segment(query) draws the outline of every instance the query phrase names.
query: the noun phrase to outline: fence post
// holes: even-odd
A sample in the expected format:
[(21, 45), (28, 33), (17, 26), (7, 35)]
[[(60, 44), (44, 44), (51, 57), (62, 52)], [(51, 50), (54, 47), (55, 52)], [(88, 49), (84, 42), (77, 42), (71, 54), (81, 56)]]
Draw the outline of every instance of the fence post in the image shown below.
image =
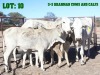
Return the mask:
[(95, 15), (93, 19), (94, 29), (94, 45), (96, 48), (97, 44), (97, 39), (96, 28), (95, 17)]
[(0, 18), (0, 32), (1, 30), (1, 16)]
[(1, 18), (1, 32), (3, 36), (3, 28), (2, 17)]
[(22, 18), (23, 24), (24, 22), (24, 18)]

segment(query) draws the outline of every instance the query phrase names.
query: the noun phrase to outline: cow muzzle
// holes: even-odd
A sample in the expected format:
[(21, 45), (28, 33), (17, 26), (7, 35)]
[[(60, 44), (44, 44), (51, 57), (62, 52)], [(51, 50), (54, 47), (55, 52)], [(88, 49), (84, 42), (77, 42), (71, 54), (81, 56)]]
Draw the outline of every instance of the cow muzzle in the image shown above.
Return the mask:
[(71, 30), (67, 31), (68, 33), (69, 35), (71, 32)]
[(74, 40), (78, 41), (81, 41), (81, 38), (77, 38)]

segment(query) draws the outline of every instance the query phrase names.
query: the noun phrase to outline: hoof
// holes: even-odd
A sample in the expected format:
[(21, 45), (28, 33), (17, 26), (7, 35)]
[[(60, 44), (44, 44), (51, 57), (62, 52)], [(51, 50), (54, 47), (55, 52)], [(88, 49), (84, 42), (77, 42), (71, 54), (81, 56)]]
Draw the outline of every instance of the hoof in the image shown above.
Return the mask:
[(51, 61), (50, 66), (53, 66), (55, 63), (56, 62), (52, 62)]
[(3, 69), (3, 73), (4, 72), (8, 73), (10, 71)]
[(57, 68), (61, 68), (61, 66), (59, 65), (57, 65)]
[(76, 62), (79, 62), (79, 59), (76, 59)]
[(29, 65), (32, 66), (33, 66), (33, 64)]
[(54, 65), (54, 63), (53, 65), (51, 62), (50, 67)]
[(40, 67), (38, 65), (34, 65), (38, 68)]
[(46, 71), (46, 69), (41, 69), (44, 71)]
[(58, 68), (61, 68), (61, 64), (59, 62), (57, 65)]
[(8, 73), (12, 71), (10, 70), (5, 70), (4, 68), (4, 72)]
[(70, 69), (71, 65), (71, 64), (69, 64), (68, 66)]
[(56, 66), (56, 69), (60, 69), (62, 67), (60, 66)]
[(87, 61), (91, 58), (88, 57), (86, 57), (86, 61)]
[(83, 60), (81, 63), (81, 66), (85, 65), (85, 62)]
[(12, 71), (12, 68), (9, 68), (9, 71)]
[(25, 69), (25, 66), (23, 66), (22, 69)]
[(3, 69), (5, 70), (3, 71), (8, 73), (12, 71), (12, 68), (8, 68), (7, 70)]
[(86, 64), (81, 64), (81, 66), (85, 65)]

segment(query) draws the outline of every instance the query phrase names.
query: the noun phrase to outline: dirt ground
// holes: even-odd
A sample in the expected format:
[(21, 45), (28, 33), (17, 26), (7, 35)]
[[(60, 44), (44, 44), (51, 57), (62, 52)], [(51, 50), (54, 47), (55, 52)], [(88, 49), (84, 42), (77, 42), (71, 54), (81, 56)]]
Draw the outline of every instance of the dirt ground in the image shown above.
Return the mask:
[[(65, 60), (62, 60), (61, 66), (59, 69), (57, 66), (57, 58), (55, 53), (55, 64), (53, 66), (49, 67), (50, 65), (50, 63), (44, 64), (44, 68), (46, 68), (46, 71), (42, 71), (39, 67), (38, 69), (34, 64), (34, 66), (30, 66), (29, 64), (29, 60), (27, 58), (26, 63), (26, 68), (24, 69), (22, 69), (22, 59), (21, 62), (19, 64), (18, 68), (14, 67), (17, 65), (13, 62), (13, 57), (11, 60), (12, 62), (11, 63), (13, 71), (9, 72), (10, 73), (5, 73), (4, 70), (3, 59), (3, 55), (2, 48), (0, 48), (0, 75), (100, 75), (100, 46), (99, 44), (96, 48), (91, 45), (91, 49), (90, 50), (91, 54), (90, 59), (87, 59), (86, 55), (87, 51), (87, 47), (84, 49), (86, 49), (85, 52), (85, 56), (84, 56), (86, 64), (85, 65), (81, 65), (79, 60), (79, 62), (76, 62), (75, 59), (75, 49), (71, 47), (71, 50), (70, 48), (68, 55), (69, 53), (69, 58), (71, 65), (71, 67), (68, 67)], [(46, 53), (46, 57), (50, 55), (49, 53), (50, 52)], [(48, 57), (47, 60), (50, 60), (50, 57)], [(33, 64), (34, 62), (34, 57), (33, 59)]]

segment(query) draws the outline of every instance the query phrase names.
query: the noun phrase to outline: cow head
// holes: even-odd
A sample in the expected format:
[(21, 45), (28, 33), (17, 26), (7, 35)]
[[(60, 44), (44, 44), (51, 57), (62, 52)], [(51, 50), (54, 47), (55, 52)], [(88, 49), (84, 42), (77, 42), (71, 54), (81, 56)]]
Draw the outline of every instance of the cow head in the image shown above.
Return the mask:
[(92, 19), (90, 18), (75, 18), (75, 20), (72, 26), (72, 27), (74, 31), (76, 41), (78, 39), (82, 39), (82, 36), (84, 38), (89, 36), (91, 34), (92, 28)]
[(67, 34), (71, 32), (70, 23), (70, 19), (66, 17), (61, 17), (63, 18), (57, 18), (56, 21), (60, 21), (62, 25), (62, 28), (66, 33)]
[(48, 48), (49, 50), (51, 46), (52, 47), (55, 42), (58, 42), (65, 43), (65, 40), (61, 37), (64, 33), (63, 28), (62, 30), (62, 25), (57, 25), (56, 28), (55, 27), (53, 33), (52, 37), (52, 41), (51, 41), (49, 46)]
[(75, 18), (75, 20), (72, 25), (73, 31), (74, 29), (75, 40), (82, 39), (82, 23), (80, 19), (79, 18)]

